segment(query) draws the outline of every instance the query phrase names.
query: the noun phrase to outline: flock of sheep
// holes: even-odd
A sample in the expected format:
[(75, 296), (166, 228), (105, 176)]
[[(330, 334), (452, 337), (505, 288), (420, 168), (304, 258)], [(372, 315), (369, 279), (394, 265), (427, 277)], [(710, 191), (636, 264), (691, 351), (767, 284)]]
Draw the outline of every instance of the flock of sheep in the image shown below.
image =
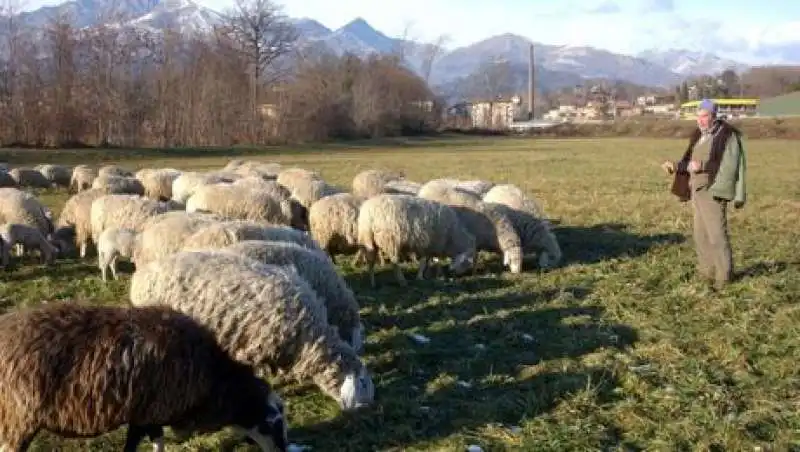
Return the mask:
[[(103, 167), (44, 165), (33, 168), (0, 168), (0, 250), (4, 267), (10, 264), (13, 250), (18, 255), (37, 250), (46, 264), (73, 253), (87, 259), (89, 245), (95, 246), (101, 276), (117, 278), (117, 261), (127, 258), (137, 267), (130, 280), (128, 307), (103, 307), (77, 303), (53, 303), (0, 315), (0, 450), (24, 451), (40, 429), (78, 437), (96, 436), (128, 424), (126, 451), (133, 451), (146, 435), (163, 451), (163, 427), (169, 426), (182, 437), (234, 426), (264, 450), (288, 450), (283, 402), (264, 379), (273, 378), (312, 382), (347, 411), (372, 404), (375, 396), (374, 383), (360, 356), (366, 332), (357, 298), (336, 267), (334, 255), (354, 254), (354, 265), (366, 264), (373, 288), (375, 261), (392, 262), (398, 284), (407, 284), (398, 264), (413, 258), (419, 263), (417, 278), (422, 280), (431, 266), (441, 275), (440, 259), (450, 259), (448, 270), (457, 276), (474, 269), (477, 252), (499, 253), (510, 272), (521, 273), (525, 256), (536, 256), (541, 267), (553, 267), (562, 259), (558, 241), (537, 203), (513, 185), (439, 178), (423, 184), (407, 180), (401, 172), (366, 170), (354, 177), (351, 193), (335, 187), (314, 171), (236, 159), (218, 171), (192, 172), (169, 169), (143, 169), (135, 173), (113, 165)], [(27, 188), (47, 188), (66, 187), (72, 193), (57, 219)]]

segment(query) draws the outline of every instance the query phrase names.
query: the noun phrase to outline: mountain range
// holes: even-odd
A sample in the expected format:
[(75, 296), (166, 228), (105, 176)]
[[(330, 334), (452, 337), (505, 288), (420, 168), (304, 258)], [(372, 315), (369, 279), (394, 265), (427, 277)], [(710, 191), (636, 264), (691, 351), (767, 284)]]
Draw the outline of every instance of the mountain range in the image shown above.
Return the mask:
[[(464, 47), (452, 49), (440, 49), (430, 72), (429, 83), (439, 87), (456, 84), (472, 75), (490, 60), (506, 62), (517, 85), (526, 80), (530, 44), (534, 45), (537, 86), (541, 90), (577, 85), (589, 79), (617, 80), (644, 86), (661, 87), (674, 86), (687, 77), (718, 73), (730, 67), (738, 72), (749, 68), (746, 64), (721, 58), (713, 54), (677, 49), (665, 51), (646, 51), (636, 55), (626, 55), (586, 46), (563, 46), (535, 43), (523, 36), (508, 33), (491, 37)], [(23, 23), (40, 27), (56, 15), (69, 14), (75, 26), (83, 27), (110, 21), (108, 13), (112, 1), (115, 11), (127, 17), (121, 25), (157, 31), (169, 27), (200, 30), (208, 29), (222, 18), (219, 13), (189, 0), (70, 0), (58, 5), (44, 7), (16, 15)], [(391, 37), (374, 28), (362, 18), (357, 18), (340, 28), (332, 30), (315, 20), (307, 18), (295, 18), (291, 21), (298, 28), (301, 46), (320, 46), (339, 54), (348, 51), (362, 56), (372, 53), (402, 52), (408, 65), (420, 74), (424, 73), (425, 60), (435, 46)]]

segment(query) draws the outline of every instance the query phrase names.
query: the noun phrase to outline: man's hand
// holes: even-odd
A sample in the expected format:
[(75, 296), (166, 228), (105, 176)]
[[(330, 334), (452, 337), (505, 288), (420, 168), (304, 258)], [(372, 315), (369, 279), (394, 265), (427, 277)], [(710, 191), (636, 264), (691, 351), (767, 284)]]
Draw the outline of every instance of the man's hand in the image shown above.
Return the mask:
[(664, 161), (666, 162), (662, 163), (661, 168), (668, 174), (673, 174), (675, 171), (675, 166), (674, 162), (670, 161)]
[(697, 173), (701, 171), (702, 167), (701, 162), (700, 162), (696, 160), (691, 160), (688, 165), (688, 170), (692, 173)]

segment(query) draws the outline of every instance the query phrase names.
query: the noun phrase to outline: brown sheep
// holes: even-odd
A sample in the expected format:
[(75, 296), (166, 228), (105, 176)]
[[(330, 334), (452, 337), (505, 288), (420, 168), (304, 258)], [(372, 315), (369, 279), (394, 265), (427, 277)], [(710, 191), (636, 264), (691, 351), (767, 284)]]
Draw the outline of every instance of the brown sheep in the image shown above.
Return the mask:
[(26, 451), (39, 430), (46, 430), (68, 437), (94, 437), (129, 424), (124, 452), (134, 452), (144, 436), (153, 437), (157, 450), (163, 450), (163, 427), (168, 425), (181, 432), (210, 432), (233, 424), (267, 451), (271, 446), (285, 452), (287, 442), (282, 402), (267, 383), (257, 378), (251, 368), (235, 361), (221, 349), (213, 334), (190, 317), (164, 307), (129, 308), (57, 302), (43, 307), (16, 311), (0, 316), (0, 402), (0, 450)]

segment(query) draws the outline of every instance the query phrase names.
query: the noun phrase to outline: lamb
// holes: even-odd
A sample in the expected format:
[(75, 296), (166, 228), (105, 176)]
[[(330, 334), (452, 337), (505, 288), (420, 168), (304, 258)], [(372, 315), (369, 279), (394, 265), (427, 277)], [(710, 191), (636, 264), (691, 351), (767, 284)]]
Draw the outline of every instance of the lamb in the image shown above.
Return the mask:
[(222, 221), (220, 217), (215, 215), (198, 213), (188, 213), (184, 211), (172, 211), (149, 218), (142, 225), (134, 249), (133, 261), (139, 266), (183, 249), (185, 239), (206, 225)]
[(72, 176), (72, 169), (66, 166), (51, 164), (45, 164), (36, 166), (34, 169), (38, 171), (49, 181), (52, 186), (63, 187), (69, 187)]
[[(97, 199), (107, 194), (101, 189), (90, 189), (78, 192), (67, 200), (62, 210), (56, 225), (57, 229), (53, 236), (60, 236), (66, 230), (70, 228), (74, 229), (75, 244), (79, 247), (81, 259), (86, 257), (88, 245), (92, 243), (91, 212), (92, 203)], [(62, 243), (60, 248), (64, 250), (65, 244)]]
[(90, 189), (94, 180), (97, 176), (97, 172), (93, 169), (85, 165), (78, 165), (73, 170), (69, 186), (70, 192), (75, 193)]
[(172, 186), (175, 179), (182, 173), (178, 170), (169, 168), (153, 169), (141, 169), (135, 174), (135, 178), (139, 180), (144, 189), (144, 196), (155, 200), (166, 201), (172, 198)]
[(186, 202), (186, 211), (213, 213), (226, 218), (259, 221), (275, 224), (289, 225), (304, 229), (306, 224), (305, 211), (296, 203), (287, 198), (282, 199), (272, 195), (277, 192), (269, 190), (258, 190), (239, 185), (216, 184), (199, 187)]
[(41, 307), (11, 312), (0, 316), (0, 359), (4, 364), (0, 372), (0, 450), (27, 452), (38, 431), (44, 430), (70, 437), (95, 437), (129, 424), (124, 452), (135, 452), (143, 437), (149, 435), (155, 444), (155, 452), (163, 451), (163, 426), (170, 426), (179, 431), (215, 431), (231, 425), (260, 445), (263, 450), (286, 450), (288, 441), (282, 401), (266, 382), (256, 377), (252, 368), (232, 360), (220, 346), (212, 332), (190, 317), (165, 307), (124, 308), (59, 302)]
[(136, 195), (113, 194), (100, 197), (92, 202), (90, 215), (92, 238), (96, 244), (101, 232), (110, 227), (127, 228), (139, 232), (147, 218), (166, 212), (168, 208), (167, 204)]
[(229, 251), (208, 250), (204, 251), (184, 251), (172, 254), (137, 268), (131, 280), (130, 301), (134, 306), (167, 305), (193, 317), (213, 330), (224, 349), (238, 360), (274, 375), (290, 374), (300, 381), (311, 380), (326, 394), (338, 401), (342, 409), (349, 410), (372, 404), (374, 397), (374, 385), (364, 365), (353, 348), (339, 337), (337, 329), (328, 324), (325, 310), (310, 285), (292, 269), (264, 264)]
[(349, 193), (340, 193), (323, 198), (312, 205), (309, 211), (309, 223), (311, 235), (323, 250), (327, 251), (334, 263), (336, 253), (349, 254), (359, 251), (358, 236), (358, 222), (359, 208), (363, 200)]
[(41, 204), (37, 198), (30, 194), (15, 188), (6, 187), (0, 189), (0, 223), (8, 223), (25, 224), (36, 227), (46, 236), (53, 232), (53, 225), (49, 217), (48, 210)]
[(510, 184), (503, 184), (492, 187), (483, 197), (483, 202), (496, 203), (505, 205), (514, 209), (529, 213), (537, 217), (541, 216), (543, 212), (541, 206), (533, 199), (526, 196), (521, 189), (514, 185)]
[(391, 182), (403, 179), (405, 175), (401, 172), (384, 171), (373, 169), (360, 172), (353, 178), (352, 185), (352, 193), (356, 196), (364, 199), (384, 193), (386, 185)]
[(128, 260), (132, 260), (137, 234), (133, 230), (113, 227), (104, 230), (100, 235), (97, 242), (98, 260), (98, 266), (101, 272), (102, 281), (107, 281), (107, 271), (110, 267), (114, 279), (118, 280), (117, 271), (117, 262), (120, 257)]
[(406, 285), (405, 280), (398, 264), (405, 253), (413, 253), (421, 260), (416, 279), (423, 279), (425, 270), (431, 257), (450, 257), (454, 260), (449, 267), (457, 275), (463, 274), (474, 265), (476, 249), (475, 237), (461, 224), (454, 210), (444, 204), (408, 195), (394, 195), (384, 194), (367, 199), (361, 206), (358, 219), (358, 240), (366, 255), (371, 285), (375, 288), (374, 265), (379, 251), (385, 253), (394, 266), (395, 275), (399, 284)]
[(145, 189), (141, 182), (133, 177), (121, 176), (110, 174), (100, 174), (92, 183), (91, 188), (101, 189), (108, 194), (130, 194), (143, 196), (145, 193)]
[(17, 185), (21, 187), (42, 188), (50, 188), (53, 184), (40, 172), (30, 168), (12, 168), (9, 172), (10, 177), (14, 180)]
[(352, 346), (356, 352), (361, 352), (363, 345), (364, 327), (360, 320), (359, 305), (354, 294), (328, 257), (322, 252), (308, 249), (292, 242), (247, 240), (231, 245), (224, 249), (250, 258), (262, 263), (283, 266), (294, 266), (301, 277), (305, 279), (323, 302), (327, 311), (328, 323), (337, 327), (341, 338)]
[(523, 253), (527, 255), (539, 253), (538, 263), (540, 268), (550, 268), (559, 263), (562, 257), (562, 253), (556, 236), (552, 230), (551, 224), (545, 219), (538, 218), (530, 212), (509, 207), (503, 204), (495, 203), (487, 203), (499, 211), (504, 213), (509, 219), (514, 226), (521, 240)]
[(47, 239), (43, 233), (36, 227), (25, 224), (8, 223), (0, 225), (0, 236), (5, 244), (2, 257), (3, 266), (8, 266), (10, 259), (10, 248), (20, 243), (25, 250), (38, 249), (44, 262), (51, 266), (54, 261), (58, 251)]

